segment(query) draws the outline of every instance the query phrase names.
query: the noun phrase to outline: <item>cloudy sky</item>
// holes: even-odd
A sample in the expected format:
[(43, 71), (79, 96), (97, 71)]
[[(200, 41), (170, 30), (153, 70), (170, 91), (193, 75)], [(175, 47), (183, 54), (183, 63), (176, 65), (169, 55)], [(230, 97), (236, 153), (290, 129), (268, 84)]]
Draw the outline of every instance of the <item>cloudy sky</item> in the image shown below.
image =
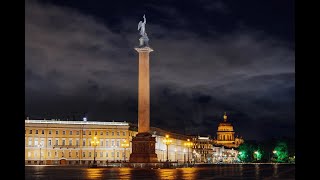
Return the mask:
[(78, 0), (58, 1), (44, 1), (26, 0), (25, 6), (25, 114), (33, 119), (54, 118), (79, 120), (86, 115), (89, 121), (124, 121), (137, 123), (138, 55), (134, 49), (139, 43), (138, 23), (145, 13), (147, 19), (146, 30), (150, 40), (150, 46), (155, 50), (150, 55), (151, 126), (188, 134), (215, 136), (218, 123), (222, 120), (223, 113), (227, 112), (229, 119), (235, 126), (236, 134), (247, 139), (260, 139), (284, 136), (295, 137), (295, 69), (294, 10), (293, 1), (223, 1), (219, 0), (177, 1), (164, 0), (134, 1), (82, 1)]

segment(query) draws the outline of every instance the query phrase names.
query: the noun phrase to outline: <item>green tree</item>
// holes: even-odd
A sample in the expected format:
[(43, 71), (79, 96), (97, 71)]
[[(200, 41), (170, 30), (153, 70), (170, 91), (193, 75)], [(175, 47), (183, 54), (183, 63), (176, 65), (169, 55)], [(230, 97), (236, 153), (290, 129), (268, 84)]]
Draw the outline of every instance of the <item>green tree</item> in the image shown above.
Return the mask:
[(288, 147), (286, 142), (278, 142), (276, 145), (275, 149), (274, 147), (274, 158), (276, 162), (280, 163), (287, 162), (288, 160)]

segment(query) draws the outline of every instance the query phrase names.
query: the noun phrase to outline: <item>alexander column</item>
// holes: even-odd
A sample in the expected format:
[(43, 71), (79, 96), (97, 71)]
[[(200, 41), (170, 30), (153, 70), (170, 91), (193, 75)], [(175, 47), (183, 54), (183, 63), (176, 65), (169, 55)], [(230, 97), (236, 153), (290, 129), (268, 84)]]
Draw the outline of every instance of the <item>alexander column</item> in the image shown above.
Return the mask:
[(141, 36), (139, 40), (141, 44), (135, 49), (139, 54), (139, 68), (138, 91), (138, 134), (132, 140), (132, 152), (129, 161), (132, 162), (146, 163), (151, 162), (158, 162), (157, 158), (157, 154), (155, 152), (155, 138), (149, 133), (150, 125), (150, 86), (149, 63), (149, 53), (153, 51), (153, 49), (149, 47), (148, 39), (147, 34), (145, 30), (146, 19), (144, 14), (144, 22), (140, 21), (138, 25), (138, 30), (140, 30), (140, 34)]

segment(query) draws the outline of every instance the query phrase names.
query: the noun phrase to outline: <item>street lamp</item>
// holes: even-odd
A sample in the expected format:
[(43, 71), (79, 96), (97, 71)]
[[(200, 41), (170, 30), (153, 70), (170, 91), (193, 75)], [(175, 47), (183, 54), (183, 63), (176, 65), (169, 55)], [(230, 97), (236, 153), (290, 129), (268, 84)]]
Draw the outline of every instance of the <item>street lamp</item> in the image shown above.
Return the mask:
[(39, 143), (38, 146), (40, 149), (40, 156), (39, 154), (40, 158), (39, 165), (41, 164), (41, 153), (42, 143)]
[(91, 141), (91, 145), (94, 146), (94, 158), (93, 165), (96, 165), (96, 147), (99, 143), (99, 141), (98, 141), (96, 136), (95, 135), (94, 140)]
[(189, 164), (189, 148), (193, 146), (193, 143), (189, 141), (191, 140), (189, 139), (188, 138), (186, 143), (183, 144), (186, 146), (188, 150), (188, 161), (187, 161)]
[(125, 139), (121, 145), (124, 149), (124, 163), (126, 160), (126, 148), (129, 147), (129, 142), (128, 144), (126, 140)]
[(167, 152), (167, 163), (168, 161), (168, 145), (172, 143), (172, 141), (173, 140), (169, 139), (169, 135), (166, 135), (164, 140), (162, 141), (166, 144)]

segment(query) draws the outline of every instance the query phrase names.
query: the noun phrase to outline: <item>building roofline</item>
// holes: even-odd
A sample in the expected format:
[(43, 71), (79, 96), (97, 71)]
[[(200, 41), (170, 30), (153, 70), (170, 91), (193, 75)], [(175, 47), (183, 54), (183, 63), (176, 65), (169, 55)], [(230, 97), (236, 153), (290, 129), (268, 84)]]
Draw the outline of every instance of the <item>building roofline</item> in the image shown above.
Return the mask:
[(69, 121), (51, 120), (27, 120), (29, 119), (25, 120), (25, 123), (44, 124), (62, 124), (79, 125), (108, 125), (125, 126), (129, 126), (129, 123), (127, 122), (107, 122), (89, 121)]

